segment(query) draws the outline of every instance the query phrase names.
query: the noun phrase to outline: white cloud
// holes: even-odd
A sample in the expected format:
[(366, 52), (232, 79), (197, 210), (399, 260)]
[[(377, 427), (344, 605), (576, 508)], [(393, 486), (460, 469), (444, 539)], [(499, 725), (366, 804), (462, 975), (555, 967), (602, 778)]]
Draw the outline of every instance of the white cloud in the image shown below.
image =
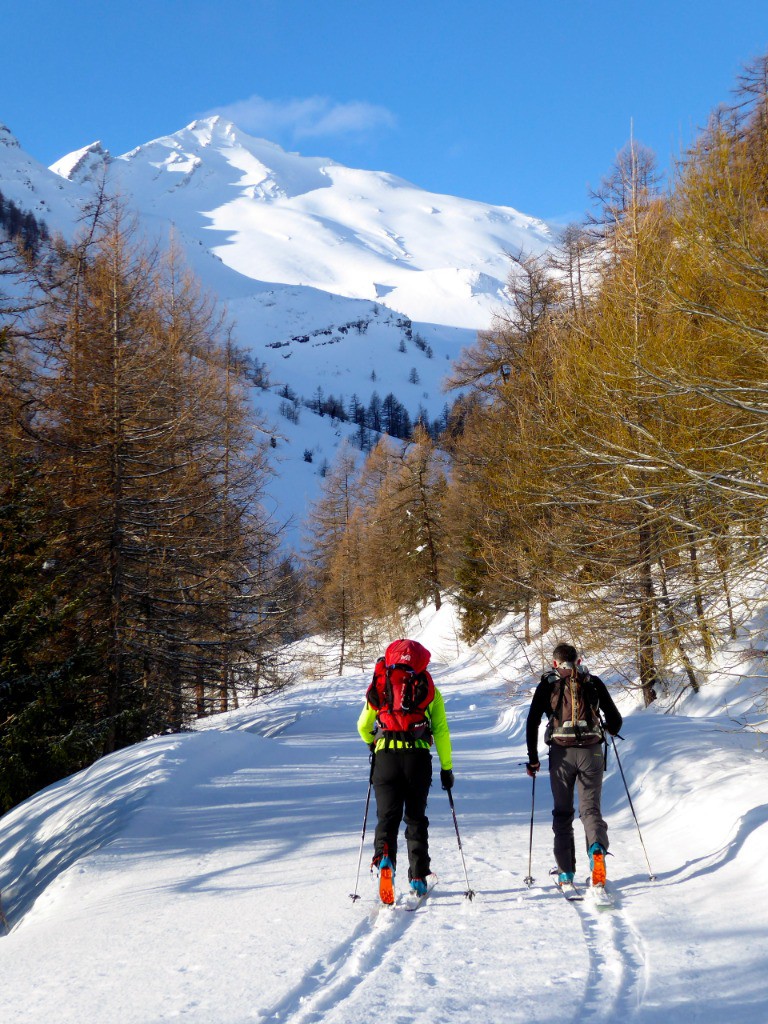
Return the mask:
[(294, 139), (363, 135), (373, 130), (395, 127), (396, 117), (387, 108), (360, 101), (341, 103), (322, 96), (288, 100), (269, 100), (256, 95), (207, 112), (221, 115), (245, 131), (272, 139), (288, 135)]

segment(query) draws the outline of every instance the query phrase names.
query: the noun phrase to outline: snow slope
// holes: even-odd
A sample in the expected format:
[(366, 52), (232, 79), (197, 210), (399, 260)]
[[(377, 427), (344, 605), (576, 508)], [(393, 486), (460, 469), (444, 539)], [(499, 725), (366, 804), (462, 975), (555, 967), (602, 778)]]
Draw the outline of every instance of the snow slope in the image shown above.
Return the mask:
[(59, 175), (78, 184), (94, 183), (107, 167), (110, 180), (147, 216), (173, 222), (188, 239), (196, 239), (239, 274), (259, 281), (308, 286), (346, 297), (385, 301), (389, 307), (415, 320), (470, 328), (487, 327), (493, 310), (502, 301), (510, 264), (504, 253), (523, 248), (541, 251), (553, 243), (548, 225), (513, 209), (432, 193), (390, 174), (349, 168), (327, 158), (288, 153), (272, 142), (251, 137), (220, 116), (212, 116), (113, 159), (98, 143), (66, 156), (51, 168)]
[(768, 880), (761, 866), (768, 840), (765, 737), (736, 730), (727, 714), (712, 706), (706, 716), (643, 711), (628, 705), (620, 753), (656, 879), (652, 883), (614, 759), (606, 779), (604, 805), (612, 840), (609, 874), (618, 904), (610, 913), (567, 904), (547, 883), (551, 859), (550, 803), (545, 778), (537, 785), (532, 889), (526, 888), (532, 783), (523, 772), (525, 711), (542, 657), (514, 641), (515, 623), (468, 650), (457, 639), (451, 609), (447, 605), (412, 630), (432, 651), (436, 679), (444, 694), (454, 739), (455, 801), (470, 883), (479, 895), (470, 903), (446, 796), (436, 787), (430, 800), (432, 864), (440, 879), (432, 897), (414, 914), (377, 907), (367, 871), (371, 832), (366, 839), (357, 903), (352, 902), (368, 773), (367, 751), (354, 732), (368, 673), (307, 680), (256, 705), (204, 723), (196, 733), (152, 739), (106, 759), (38, 795), (0, 820), (0, 886), (12, 931), (0, 941), (0, 1019), (17, 1024), (150, 1024), (181, 1020), (203, 1024), (243, 1024), (250, 1021), (345, 1024), (380, 1018), (395, 1022), (596, 1022), (762, 1024), (768, 1019)]
[(38, 218), (44, 220), (52, 231), (58, 231), (68, 236), (74, 231), (81, 205), (85, 202), (90, 190), (62, 179), (25, 152), (7, 126), (0, 122), (0, 192), (26, 212), (31, 212)]

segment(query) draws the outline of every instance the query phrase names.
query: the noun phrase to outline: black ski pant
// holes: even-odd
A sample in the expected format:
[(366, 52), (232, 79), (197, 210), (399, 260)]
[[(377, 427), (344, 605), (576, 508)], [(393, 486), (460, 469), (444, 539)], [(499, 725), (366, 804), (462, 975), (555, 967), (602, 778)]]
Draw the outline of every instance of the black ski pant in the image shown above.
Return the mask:
[(578, 787), (579, 815), (584, 826), (587, 850), (597, 841), (607, 852), (608, 846), (607, 825), (601, 814), (601, 794), (604, 769), (604, 757), (602, 744), (583, 747), (564, 747), (552, 742), (549, 753), (549, 767), (551, 788), (554, 800), (553, 816), (554, 852), (558, 868), (562, 872), (575, 872), (575, 848), (573, 824), (575, 811), (574, 804), (574, 791)]
[(378, 818), (375, 834), (374, 855), (379, 858), (385, 851), (396, 866), (399, 825), (402, 819), (406, 825), (405, 834), (409, 864), (409, 878), (423, 878), (430, 872), (430, 860), (428, 848), (428, 820), (426, 813), (428, 794), (432, 778), (432, 755), (427, 748), (392, 748), (378, 751), (375, 756), (373, 779)]

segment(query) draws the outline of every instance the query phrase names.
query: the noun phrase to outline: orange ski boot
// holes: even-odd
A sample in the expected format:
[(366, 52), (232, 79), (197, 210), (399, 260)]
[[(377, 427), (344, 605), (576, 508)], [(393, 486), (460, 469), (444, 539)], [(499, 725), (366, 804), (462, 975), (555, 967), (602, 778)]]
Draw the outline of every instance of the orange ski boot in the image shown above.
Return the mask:
[(605, 850), (599, 844), (595, 843), (590, 849), (590, 857), (592, 868), (592, 873), (591, 880), (593, 886), (599, 886), (604, 887), (606, 882)]
[(394, 904), (395, 900), (394, 880), (395, 872), (391, 862), (388, 856), (384, 855), (379, 864), (379, 893), (382, 903), (389, 905)]

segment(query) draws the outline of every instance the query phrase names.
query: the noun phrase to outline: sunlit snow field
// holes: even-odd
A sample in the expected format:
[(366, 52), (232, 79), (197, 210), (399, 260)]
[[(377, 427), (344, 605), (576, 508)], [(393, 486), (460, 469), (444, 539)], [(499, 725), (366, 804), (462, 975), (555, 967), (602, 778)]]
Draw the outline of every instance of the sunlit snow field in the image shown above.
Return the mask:
[[(471, 649), (459, 642), (449, 605), (424, 617), (410, 632), (433, 652), (432, 670), (445, 698), (454, 741), (455, 803), (473, 901), (465, 899), (466, 883), (447, 797), (436, 785), (429, 802), (433, 867), (439, 879), (433, 894), (414, 914), (378, 906), (369, 874), (373, 816), (369, 820), (356, 903), (352, 902), (368, 778), (368, 751), (354, 731), (369, 673), (305, 681), (252, 707), (205, 721), (195, 733), (156, 738), (120, 752), (38, 795), (0, 819), (0, 886), (11, 933), (0, 940), (0, 1019), (9, 1024), (149, 1024), (178, 1020), (208, 1024), (267, 1022), (355, 1024), (376, 1018), (402, 1024), (426, 1022), (681, 1022), (764, 1024), (768, 1017), (768, 880), (763, 865), (768, 842), (765, 738), (737, 727), (745, 687), (724, 669), (736, 662), (731, 652), (701, 698), (689, 698), (674, 717), (620, 698), (626, 719), (619, 751), (656, 881), (649, 881), (649, 870), (614, 758), (606, 777), (603, 806), (610, 828), (609, 884), (617, 900), (612, 912), (568, 904), (551, 886), (551, 807), (546, 774), (538, 779), (533, 842), (533, 887), (526, 888), (532, 784), (523, 771), (525, 710), (540, 659), (547, 651), (517, 642), (514, 619)], [(577, 820), (578, 877), (587, 874), (582, 832)]]

